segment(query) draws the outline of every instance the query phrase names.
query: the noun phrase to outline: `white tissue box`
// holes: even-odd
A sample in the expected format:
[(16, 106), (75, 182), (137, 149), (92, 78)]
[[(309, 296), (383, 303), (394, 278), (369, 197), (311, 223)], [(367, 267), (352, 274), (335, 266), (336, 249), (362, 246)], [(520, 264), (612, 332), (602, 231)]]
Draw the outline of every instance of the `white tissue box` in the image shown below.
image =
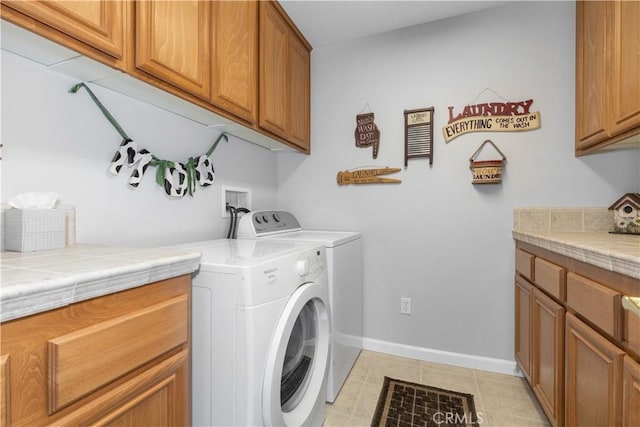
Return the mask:
[(28, 252), (60, 248), (65, 247), (65, 219), (66, 213), (64, 209), (9, 209), (5, 211), (5, 250), (9, 251)]

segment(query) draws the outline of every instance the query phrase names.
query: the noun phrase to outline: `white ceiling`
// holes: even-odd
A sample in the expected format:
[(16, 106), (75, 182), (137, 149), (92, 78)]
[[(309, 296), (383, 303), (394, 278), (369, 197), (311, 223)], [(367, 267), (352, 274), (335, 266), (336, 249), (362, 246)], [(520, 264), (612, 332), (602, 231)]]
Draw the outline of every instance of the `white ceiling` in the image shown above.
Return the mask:
[(280, 3), (313, 47), (321, 46), (394, 30), (493, 7), (506, 3), (514, 0), (493, 1), (477, 0), (465, 1), (451, 0), (447, 1), (437, 0), (396, 1), (354, 0), (347, 1), (323, 0), (281, 0)]

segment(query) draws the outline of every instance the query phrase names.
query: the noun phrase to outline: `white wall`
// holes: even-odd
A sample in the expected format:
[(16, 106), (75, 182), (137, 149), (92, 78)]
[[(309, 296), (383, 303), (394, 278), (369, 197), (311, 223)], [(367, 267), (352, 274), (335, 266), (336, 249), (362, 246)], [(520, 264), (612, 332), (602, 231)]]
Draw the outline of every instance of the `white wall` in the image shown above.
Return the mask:
[[(216, 173), (216, 183), (209, 188), (198, 187), (194, 196), (171, 200), (155, 182), (155, 168), (148, 169), (138, 189), (129, 188), (127, 182), (132, 169), (123, 168), (117, 177), (105, 172), (121, 141), (120, 137), (103, 116), (84, 90), (70, 95), (67, 90), (78, 81), (2, 50), (2, 194), (1, 201), (6, 203), (17, 194), (29, 191), (53, 191), (59, 193), (63, 202), (75, 206), (77, 223), (76, 234), (78, 242), (99, 244), (153, 246), (225, 237), (229, 220), (221, 218), (221, 185), (248, 187), (252, 190), (253, 208), (269, 208), (275, 205), (276, 187), (276, 155), (264, 149), (231, 137), (229, 143), (221, 142), (212, 156)], [(218, 135), (217, 131), (144, 103), (97, 86), (91, 88), (140, 148), (146, 148), (161, 158), (185, 162), (191, 156), (204, 154)]]
[[(625, 192), (640, 191), (639, 150), (574, 158), (574, 106), (575, 10), (573, 2), (518, 2), (486, 11), (344, 43), (314, 48), (312, 59), (312, 155), (278, 154), (278, 207), (294, 212), (306, 228), (357, 229), (365, 233), (365, 336), (372, 339), (432, 349), (513, 361), (513, 305), (514, 243), (511, 236), (513, 208), (531, 206), (608, 206)], [(448, 105), (460, 109), (488, 87), (514, 102), (533, 98), (532, 111), (541, 111), (541, 129), (517, 133), (470, 133), (445, 144), (441, 131), (448, 119)], [(404, 133), (403, 110), (435, 106), (434, 162), (431, 168), (425, 160), (410, 160), (408, 168), (393, 176), (402, 180), (400, 185), (337, 186), (336, 172), (370, 165), (401, 167), (404, 161)], [(486, 138), (495, 142), (508, 158), (502, 185), (472, 186), (468, 159)], [(369, 103), (382, 136), (378, 160), (372, 160), (372, 150), (354, 147), (355, 116)], [(412, 297), (413, 315), (399, 314), (400, 297)], [(501, 101), (490, 92), (476, 101)]]

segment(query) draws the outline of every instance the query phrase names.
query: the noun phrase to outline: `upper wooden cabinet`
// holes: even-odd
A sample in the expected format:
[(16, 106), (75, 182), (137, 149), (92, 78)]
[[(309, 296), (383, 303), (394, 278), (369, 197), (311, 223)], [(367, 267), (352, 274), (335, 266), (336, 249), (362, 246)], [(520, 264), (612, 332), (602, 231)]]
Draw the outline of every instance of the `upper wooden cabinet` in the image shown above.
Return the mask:
[(135, 67), (181, 89), (201, 98), (208, 99), (210, 90), (210, 60), (211, 6), (209, 2), (195, 0), (191, 1), (136, 1), (136, 34)]
[[(125, 53), (125, 46), (126, 24), (128, 16), (128, 2), (121, 0), (71, 1), (41, 1), (3, 0), (2, 4), (12, 9), (3, 9), (3, 17), (9, 14), (12, 21), (24, 25), (35, 26), (32, 22), (27, 22), (30, 18), (80, 42), (115, 59), (122, 60)], [(66, 44), (68, 40), (62, 40), (53, 32), (42, 26), (36, 26), (42, 33), (56, 41)], [(71, 40), (72, 48), (79, 46)], [(12, 11), (19, 12), (15, 15)]]
[(211, 86), (211, 103), (231, 112), (250, 123), (257, 123), (258, 47), (258, 4), (254, 1), (221, 1), (212, 3), (212, 23)]
[(301, 147), (308, 151), (310, 147), (310, 55), (307, 47), (298, 37), (291, 37), (289, 45), (289, 71), (290, 75), (289, 110), (290, 126), (289, 139)]
[(636, 30), (640, 25), (640, 2), (614, 1), (578, 1), (576, 5), (577, 54), (576, 67), (576, 155), (586, 154), (604, 146), (627, 139), (640, 133), (640, 32)]
[[(611, 63), (611, 81), (612, 101), (611, 105), (612, 123), (612, 135), (619, 134), (631, 129), (640, 127), (640, 3), (632, 1), (614, 1), (610, 6), (613, 10), (613, 45)], [(636, 133), (640, 132), (640, 129), (636, 129)]]
[(293, 143), (308, 153), (310, 149), (310, 47), (298, 33), (276, 2), (260, 2), (260, 48), (259, 123), (260, 127)]
[(260, 127), (286, 138), (288, 127), (288, 29), (285, 20), (271, 3), (263, 2), (260, 6)]
[[(8, 0), (1, 3), (2, 18), (88, 56), (216, 114), (220, 124), (228, 125), (230, 119), (244, 126), (238, 133), (241, 138), (248, 138), (271, 149), (276, 141), (305, 153), (310, 153), (310, 55), (311, 47), (281, 7), (276, 1), (129, 0), (103, 1), (84, 0), (72, 1), (28, 1)], [(139, 96), (149, 90), (138, 91), (127, 82), (124, 87)]]

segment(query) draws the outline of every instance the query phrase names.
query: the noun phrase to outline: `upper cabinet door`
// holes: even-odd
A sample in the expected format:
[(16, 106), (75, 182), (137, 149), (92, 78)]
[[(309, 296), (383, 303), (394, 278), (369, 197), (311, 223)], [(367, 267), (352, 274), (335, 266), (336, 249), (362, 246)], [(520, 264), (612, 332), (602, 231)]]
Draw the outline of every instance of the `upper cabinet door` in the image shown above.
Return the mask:
[(163, 81), (204, 99), (209, 99), (210, 89), (209, 81), (210, 71), (211, 10), (209, 1), (140, 1), (136, 2), (136, 40), (135, 67)]
[(253, 124), (257, 121), (258, 49), (258, 4), (254, 1), (218, 1), (212, 3), (212, 17), (213, 27), (212, 31), (211, 80), (211, 102), (216, 105)]
[(306, 153), (310, 153), (310, 54), (311, 48), (276, 2), (262, 1), (260, 5), (260, 46), (259, 127), (281, 137)]
[(289, 95), (288, 56), (289, 52), (288, 47), (289, 29), (285, 20), (271, 3), (266, 1), (260, 3), (260, 123), (260, 127), (284, 138), (288, 136)]
[(116, 59), (123, 59), (124, 51), (124, 33), (125, 29), (124, 22), (124, 1), (120, 0), (66, 1), (41, 1), (3, 0), (3, 4), (82, 42)]
[(289, 40), (289, 65), (290, 87), (289, 107), (290, 109), (290, 131), (289, 136), (290, 140), (308, 152), (310, 148), (310, 53), (305, 45), (296, 37), (292, 36)]
[[(2, 0), (0, 10), (2, 18), (124, 72), (136, 78), (248, 128), (251, 134), (256, 132), (267, 137), (268, 141), (261, 145), (271, 148), (276, 141), (305, 153), (310, 153), (310, 45), (276, 0), (75, 0)], [(144, 94), (143, 98), (154, 103), (153, 94)], [(246, 135), (245, 131), (239, 130), (239, 135)], [(258, 136), (257, 141), (267, 141)]]
[(611, 3), (612, 13), (613, 37), (611, 83), (612, 81), (611, 94), (612, 134), (618, 134), (632, 128), (640, 126), (640, 2), (634, 1), (617, 1)]
[(607, 138), (608, 109), (606, 104), (607, 76), (607, 62), (606, 58), (607, 40), (607, 25), (608, 10), (606, 2), (577, 1), (577, 20), (576, 105), (576, 148), (582, 148), (590, 146)]
[(596, 1), (578, 0), (576, 4), (577, 55), (576, 68), (576, 154), (581, 155), (640, 134), (640, 33), (638, 29), (640, 25), (640, 2), (628, 1)]

